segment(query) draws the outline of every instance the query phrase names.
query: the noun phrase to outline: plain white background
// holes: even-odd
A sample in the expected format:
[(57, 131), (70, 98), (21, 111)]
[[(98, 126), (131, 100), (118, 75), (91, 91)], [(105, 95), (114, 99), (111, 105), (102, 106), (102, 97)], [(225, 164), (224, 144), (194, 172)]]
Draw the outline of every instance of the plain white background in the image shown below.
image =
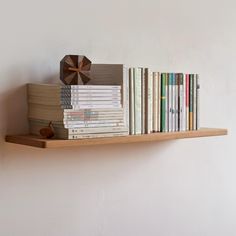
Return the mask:
[[(236, 90), (235, 73), (236, 51), (236, 2), (232, 0), (219, 1), (207, 0), (148, 0), (144, 1), (130, 0), (85, 0), (76, 0), (58, 1), (48, 0), (34, 1), (30, 0), (12, 1), (1, 0), (0, 15), (0, 182), (0, 236), (157, 236), (228, 236), (236, 234), (236, 186), (235, 123), (236, 115), (235, 108)], [(84, 54), (95, 63), (123, 63), (134, 66), (148, 66), (158, 71), (199, 73), (201, 80), (201, 122), (203, 127), (224, 127), (229, 129), (229, 136), (155, 143), (76, 148), (66, 148), (45, 150), (4, 143), (4, 134), (15, 134), (27, 132), (27, 109), (25, 84), (29, 82), (55, 82), (59, 80), (59, 62), (65, 54)]]

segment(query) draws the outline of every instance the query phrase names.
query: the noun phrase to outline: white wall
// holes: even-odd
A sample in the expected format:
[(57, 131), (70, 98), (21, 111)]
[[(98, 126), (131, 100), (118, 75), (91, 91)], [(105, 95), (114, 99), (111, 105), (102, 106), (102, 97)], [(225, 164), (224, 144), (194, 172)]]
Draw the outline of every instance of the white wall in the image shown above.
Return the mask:
[[(47, 0), (35, 1), (29, 0), (13, 1), (1, 0), (0, 15), (0, 155), (0, 236), (147, 236), (219, 236), (236, 234), (236, 189), (235, 185), (236, 173), (235, 145), (236, 117), (235, 107), (236, 91), (235, 73), (236, 51), (236, 1), (190, 0), (147, 0), (140, 3), (136, 0), (99, 0), (76, 0), (59, 1)], [(5, 134), (14, 134), (27, 132), (25, 83), (31, 82), (58, 81), (59, 60), (66, 54), (86, 54), (93, 62), (116, 63), (125, 63), (129, 65), (149, 66), (161, 71), (175, 71), (198, 72), (201, 76), (201, 116), (202, 126), (217, 127), (225, 127), (229, 129), (229, 136), (134, 145), (119, 145), (99, 147), (67, 148), (45, 150), (4, 143)]]

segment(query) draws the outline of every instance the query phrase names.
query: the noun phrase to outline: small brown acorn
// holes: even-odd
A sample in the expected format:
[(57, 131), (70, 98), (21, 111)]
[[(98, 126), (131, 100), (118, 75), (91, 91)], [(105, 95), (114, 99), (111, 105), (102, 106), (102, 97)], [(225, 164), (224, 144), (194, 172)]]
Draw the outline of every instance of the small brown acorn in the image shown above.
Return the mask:
[(49, 125), (46, 127), (41, 128), (39, 132), (40, 132), (40, 135), (44, 138), (50, 139), (51, 138), (55, 135), (52, 123), (52, 121), (50, 121)]

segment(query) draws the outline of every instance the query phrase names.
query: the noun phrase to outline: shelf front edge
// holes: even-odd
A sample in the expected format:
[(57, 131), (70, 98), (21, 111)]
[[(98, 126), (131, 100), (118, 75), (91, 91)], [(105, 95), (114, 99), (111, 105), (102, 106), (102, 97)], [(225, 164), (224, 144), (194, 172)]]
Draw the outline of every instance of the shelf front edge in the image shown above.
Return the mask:
[(97, 145), (131, 143), (147, 142), (162, 141), (179, 139), (192, 138), (202, 137), (217, 136), (227, 135), (227, 129), (211, 128), (201, 128), (200, 130), (194, 131), (177, 132), (161, 133), (156, 133), (140, 135), (133, 135), (121, 137), (103, 138), (86, 139), (74, 140), (53, 140), (42, 139), (42, 138), (29, 135), (7, 135), (5, 139), (6, 142), (24, 145), (36, 147), (41, 148), (52, 148), (65, 147), (80, 146)]

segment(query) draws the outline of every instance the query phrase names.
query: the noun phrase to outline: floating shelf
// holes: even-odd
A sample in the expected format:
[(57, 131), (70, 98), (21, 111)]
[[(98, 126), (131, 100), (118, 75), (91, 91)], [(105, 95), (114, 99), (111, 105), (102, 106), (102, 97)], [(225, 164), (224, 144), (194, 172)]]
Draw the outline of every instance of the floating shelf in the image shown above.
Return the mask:
[(49, 140), (47, 139), (43, 139), (37, 136), (29, 135), (7, 135), (5, 139), (6, 142), (24, 145), (36, 147), (41, 148), (51, 148), (68, 147), (77, 146), (98, 145), (113, 144), (132, 143), (149, 142), (158, 141), (173, 140), (177, 139), (194, 138), (200, 137), (217, 136), (227, 135), (227, 129), (211, 128), (202, 128), (196, 131), (175, 132), (161, 133), (156, 133), (140, 135), (131, 135), (122, 137), (100, 138), (87, 139), (71, 140), (65, 140), (53, 139)]

